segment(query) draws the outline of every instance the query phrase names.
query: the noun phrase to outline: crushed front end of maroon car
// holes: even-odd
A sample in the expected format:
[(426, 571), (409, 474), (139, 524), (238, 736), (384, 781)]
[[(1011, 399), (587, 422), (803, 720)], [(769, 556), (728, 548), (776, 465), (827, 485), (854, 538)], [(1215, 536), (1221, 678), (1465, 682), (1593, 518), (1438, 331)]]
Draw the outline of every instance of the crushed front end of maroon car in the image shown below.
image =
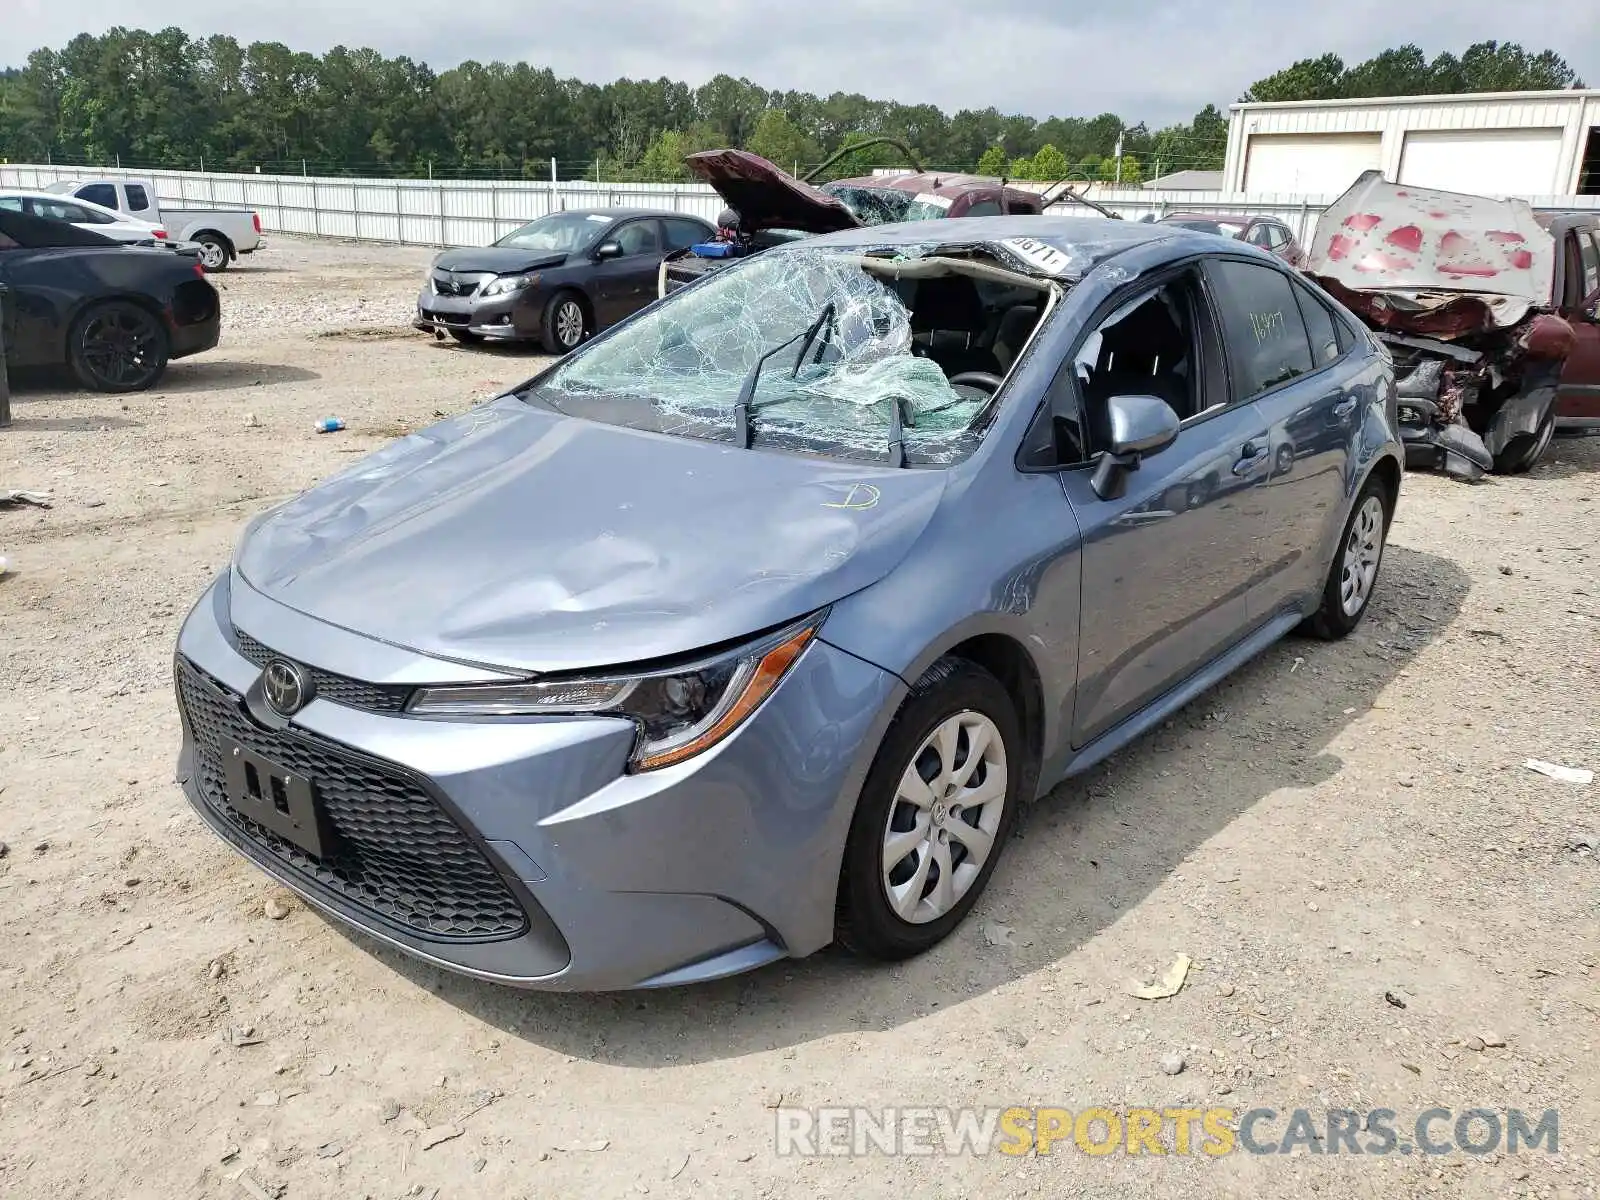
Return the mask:
[(1557, 385), (1575, 337), (1571, 326), (1551, 308), (1555, 244), (1527, 204), (1391, 184), (1369, 170), (1322, 215), (1304, 272), (1364, 321), (1395, 360), (1401, 429), (1410, 466), (1439, 469), (1459, 478), (1477, 481), (1487, 472), (1514, 473), (1528, 470), (1543, 453), (1554, 431)]

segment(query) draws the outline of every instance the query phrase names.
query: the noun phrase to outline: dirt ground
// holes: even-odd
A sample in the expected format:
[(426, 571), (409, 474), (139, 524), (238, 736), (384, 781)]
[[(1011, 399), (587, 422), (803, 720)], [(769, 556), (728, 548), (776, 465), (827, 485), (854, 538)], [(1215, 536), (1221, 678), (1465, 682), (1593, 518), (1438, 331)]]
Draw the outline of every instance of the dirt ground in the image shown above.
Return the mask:
[[(172, 781), (179, 734), (169, 673), (176, 628), (250, 515), (434, 417), (458, 412), (535, 370), (532, 354), (439, 347), (405, 327), (427, 252), (277, 240), (223, 277), (226, 333), (216, 351), (174, 364), (160, 390), (126, 399), (79, 394), (50, 379), (25, 383), (0, 442), (0, 487), (48, 489), (54, 508), (0, 511), (0, 809), (0, 1193), (17, 1198), (707, 1196), (1595, 1196), (1600, 1185), (1599, 787), (1557, 782), (1524, 768), (1527, 757), (1600, 769), (1600, 439), (1561, 442), (1533, 474), (1474, 485), (1410, 475), (1372, 613), (1347, 643), (1285, 642), (1109, 763), (1033, 808), (974, 917), (941, 949), (899, 968), (871, 968), (828, 954), (694, 990), (592, 997), (523, 993), (462, 980), (406, 960), (310, 912), (203, 828)], [(1395, 1109), (1403, 1122), (1427, 1107), (1560, 1110), (1557, 1155), (1092, 1157), (1064, 1145), (1047, 1157), (780, 1158), (774, 1154), (774, 1106), (1063, 1105)], [(1158, 976), (1181, 953), (1195, 962), (1180, 994), (1153, 1003), (1126, 995), (1126, 981)], [(348, 432), (315, 435), (322, 416), (344, 417)]]

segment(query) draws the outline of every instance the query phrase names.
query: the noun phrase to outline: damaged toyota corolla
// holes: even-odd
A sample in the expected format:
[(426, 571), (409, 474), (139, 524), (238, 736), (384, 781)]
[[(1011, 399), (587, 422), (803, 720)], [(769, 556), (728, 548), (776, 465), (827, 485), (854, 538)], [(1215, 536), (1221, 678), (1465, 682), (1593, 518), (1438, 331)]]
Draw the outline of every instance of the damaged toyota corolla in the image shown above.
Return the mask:
[(473, 976), (535, 988), (610, 989), (703, 981), (838, 944), (866, 956), (896, 960), (934, 947), (973, 909), (1003, 854), (1021, 806), (1122, 746), (1294, 628), (1336, 639), (1356, 627), (1371, 600), (1402, 472), (1390, 364), (1350, 314), (1260, 250), (1178, 228), (1035, 216), (953, 222), (930, 244), (926, 224), (852, 230), (752, 257), (666, 298), (501, 398), (407, 438), (257, 519), (181, 629), (174, 667), (185, 736), (177, 772), (196, 811), (215, 832), (318, 909), (426, 960)]

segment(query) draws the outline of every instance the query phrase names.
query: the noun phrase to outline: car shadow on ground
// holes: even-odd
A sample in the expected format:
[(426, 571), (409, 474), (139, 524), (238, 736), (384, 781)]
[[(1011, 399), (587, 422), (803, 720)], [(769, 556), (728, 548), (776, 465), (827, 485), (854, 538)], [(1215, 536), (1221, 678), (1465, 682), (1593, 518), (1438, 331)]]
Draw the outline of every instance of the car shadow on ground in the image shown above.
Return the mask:
[(321, 378), (319, 373), (305, 368), (278, 363), (246, 362), (199, 357), (171, 363), (164, 378), (151, 390), (151, 395), (197, 391), (215, 391), (313, 381)]
[(89, 433), (118, 429), (143, 428), (144, 422), (113, 415), (87, 415), (75, 417), (33, 417), (19, 413), (14, 415), (11, 428), (18, 432), (44, 432)]
[[(801, 961), (780, 962), (749, 975), (686, 988), (601, 994), (531, 992), (479, 982), (431, 967), (329, 921), (334, 928), (403, 975), (510, 1036), (598, 1063), (639, 1068), (727, 1059), (841, 1034), (882, 1032), (963, 1003), (1063, 960), (1131, 911), (1202, 845), (1279, 788), (1309, 788), (1336, 776), (1344, 762), (1328, 748), (1459, 614), (1469, 590), (1467, 574), (1450, 561), (1391, 543), (1379, 588), (1364, 625), (1342, 644), (1292, 638), (1279, 644), (1106, 763), (1058, 788), (1029, 810), (982, 902), (949, 940), (916, 960), (891, 966), (856, 961), (830, 950)], [(1228, 739), (1227, 769), (1213, 772), (1208, 752), (1220, 754), (1219, 739)], [(1013, 927), (1012, 945), (989, 944), (999, 921)]]
[(71, 395), (94, 397), (99, 396), (108, 402), (125, 402), (142, 397), (158, 398), (167, 394), (201, 391), (218, 391), (286, 383), (308, 382), (321, 378), (319, 373), (303, 368), (284, 364), (231, 361), (200, 357), (173, 362), (159, 381), (147, 391), (131, 393), (96, 393), (81, 387), (66, 368), (33, 368), (13, 369), (10, 379), (14, 400), (45, 400)]
[(1576, 475), (1600, 473), (1600, 435), (1558, 437), (1552, 440), (1541, 461), (1527, 477), (1537, 481), (1569, 478)]

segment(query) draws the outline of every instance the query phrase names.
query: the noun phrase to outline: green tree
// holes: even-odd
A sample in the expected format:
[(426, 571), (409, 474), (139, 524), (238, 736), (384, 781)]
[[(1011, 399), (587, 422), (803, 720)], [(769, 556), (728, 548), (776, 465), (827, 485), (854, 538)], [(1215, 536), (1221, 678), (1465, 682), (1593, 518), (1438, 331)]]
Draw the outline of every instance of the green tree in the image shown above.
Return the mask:
[(1028, 178), (1045, 181), (1054, 181), (1065, 177), (1069, 173), (1070, 165), (1064, 154), (1052, 144), (1047, 143), (1034, 155), (1032, 160), (1033, 174)]
[(1333, 98), (1341, 96), (1345, 72), (1344, 62), (1338, 55), (1330, 53), (1314, 59), (1304, 59), (1251, 85), (1242, 98), (1246, 101), (1271, 102)]
[(1033, 157), (1019, 157), (1012, 161), (1009, 168), (1005, 173), (1010, 179), (1025, 180), (1033, 180), (1037, 177), (1035, 163)]
[(781, 109), (770, 109), (761, 115), (749, 140), (746, 148), (787, 170), (795, 170), (799, 164), (814, 164), (819, 160), (815, 143), (798, 128)]
[(1007, 164), (1006, 154), (1004, 148), (998, 145), (990, 145), (978, 159), (976, 166), (976, 172), (981, 175), (997, 177), (1005, 173)]

